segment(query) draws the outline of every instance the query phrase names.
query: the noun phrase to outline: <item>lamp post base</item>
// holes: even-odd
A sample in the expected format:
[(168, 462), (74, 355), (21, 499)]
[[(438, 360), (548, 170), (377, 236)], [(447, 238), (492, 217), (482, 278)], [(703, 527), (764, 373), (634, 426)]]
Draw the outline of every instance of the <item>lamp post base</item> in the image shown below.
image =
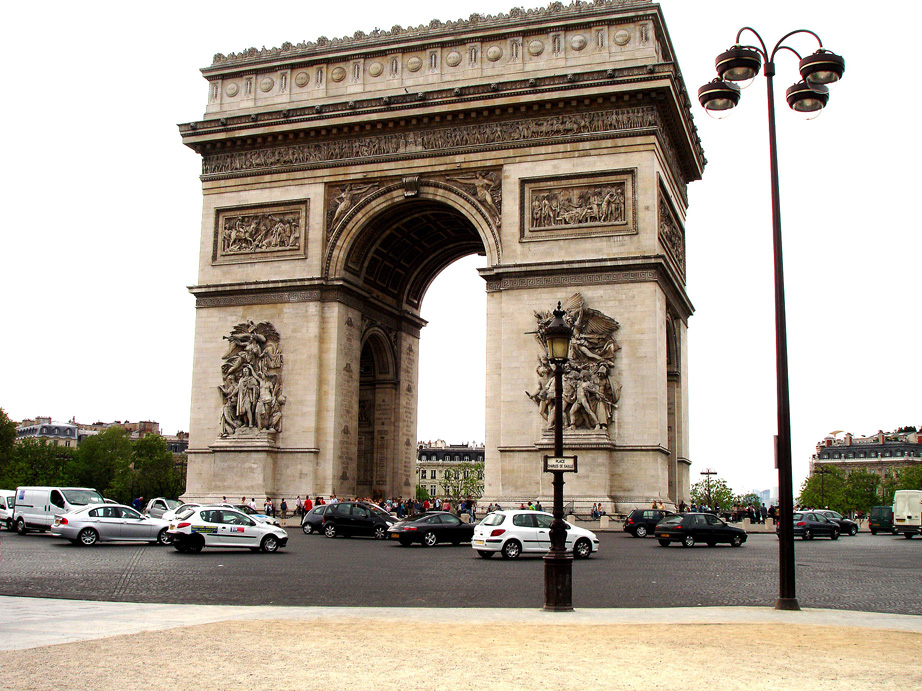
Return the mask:
[(572, 600), (572, 555), (566, 552), (556, 553), (552, 550), (544, 557), (545, 571), (545, 602), (544, 611), (551, 611), (562, 612), (573, 611)]
[(783, 598), (779, 597), (775, 605), (775, 610), (799, 611), (801, 610), (797, 598)]

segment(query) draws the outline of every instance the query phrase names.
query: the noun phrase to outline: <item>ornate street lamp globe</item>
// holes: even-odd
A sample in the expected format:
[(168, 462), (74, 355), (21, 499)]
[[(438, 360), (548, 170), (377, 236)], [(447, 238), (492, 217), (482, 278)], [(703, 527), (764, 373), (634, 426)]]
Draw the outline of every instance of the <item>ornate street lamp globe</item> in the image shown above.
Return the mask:
[(698, 93), (699, 102), (709, 115), (718, 119), (722, 119), (728, 115), (730, 110), (738, 104), (740, 97), (740, 87), (733, 83), (716, 78), (707, 84), (699, 88)]
[(568, 359), (570, 341), (572, 336), (572, 331), (563, 318), (566, 313), (561, 307), (560, 301), (558, 307), (553, 313), (554, 317), (545, 329), (545, 335), (547, 346), (549, 360), (562, 363)]
[(786, 99), (788, 104), (794, 111), (804, 115), (808, 119), (812, 119), (818, 116), (826, 105), (829, 98), (828, 89), (822, 85), (809, 85), (804, 80), (786, 89)]
[(735, 45), (720, 55), (715, 60), (715, 64), (719, 78), (724, 81), (737, 83), (742, 88), (748, 86), (758, 74), (761, 68), (761, 58), (759, 53), (752, 49), (743, 47), (739, 45)]
[(822, 48), (812, 54), (802, 59), (799, 64), (800, 75), (811, 87), (822, 85), (828, 88), (838, 82), (844, 74), (844, 59), (840, 56)]

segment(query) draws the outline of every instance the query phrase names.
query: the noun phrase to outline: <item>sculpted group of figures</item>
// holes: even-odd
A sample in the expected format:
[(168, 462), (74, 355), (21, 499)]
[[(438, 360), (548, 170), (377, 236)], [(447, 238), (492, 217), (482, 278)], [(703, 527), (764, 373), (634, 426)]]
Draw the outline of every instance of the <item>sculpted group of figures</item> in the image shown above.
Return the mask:
[(426, 151), (445, 153), (445, 149), (493, 144), (514, 141), (530, 142), (538, 139), (657, 126), (657, 112), (651, 105), (622, 109), (559, 115), (494, 123), (481, 123), (443, 128), (331, 140), (314, 143), (251, 151), (213, 154), (203, 156), (203, 175), (218, 174), (259, 168), (309, 164), (335, 160), (415, 153)]
[[(615, 355), (620, 348), (615, 342), (614, 333), (619, 327), (618, 321), (586, 306), (581, 295), (577, 293), (562, 304), (566, 314), (564, 318), (572, 330), (568, 363), (564, 365), (562, 391), (563, 420), (565, 427), (571, 430), (607, 430), (614, 420), (614, 412), (621, 394), (621, 384), (611, 376)], [(541, 355), (537, 368), (538, 390), (534, 393), (525, 392), (536, 404), (548, 427), (554, 424), (555, 390), (554, 370), (546, 355)], [(534, 312), (538, 325), (536, 337), (546, 354), (545, 329), (553, 318), (552, 311)]]
[[(592, 187), (556, 190), (532, 193), (532, 229), (596, 223), (619, 223), (625, 221), (625, 202), (624, 183), (605, 187)], [(575, 193), (576, 201), (572, 200)]]
[(256, 323), (249, 321), (234, 327), (230, 335), (223, 337), (230, 342), (230, 348), (224, 356), (221, 368), (224, 382), (218, 389), (224, 399), (220, 424), (220, 437), (234, 436), (241, 430), (276, 432), (281, 431), (281, 407), (285, 402), (285, 398), (281, 393), (281, 378), (282, 354), (279, 349), (279, 334), (269, 322)]
[(275, 214), (256, 214), (236, 216), (224, 219), (221, 241), (222, 254), (245, 253), (295, 248), (300, 244), (300, 212)]

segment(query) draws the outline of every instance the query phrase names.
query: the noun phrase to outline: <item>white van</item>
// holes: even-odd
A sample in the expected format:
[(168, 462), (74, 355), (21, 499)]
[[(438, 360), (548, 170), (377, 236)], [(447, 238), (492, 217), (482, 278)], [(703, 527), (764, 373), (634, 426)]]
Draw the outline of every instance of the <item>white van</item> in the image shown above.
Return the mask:
[(67, 513), (78, 507), (90, 504), (102, 504), (106, 501), (97, 490), (89, 488), (63, 487), (17, 487), (12, 519), (17, 533), (24, 535), (29, 530), (47, 531), (51, 528), (55, 515)]
[(894, 493), (893, 510), (893, 530), (897, 533), (902, 533), (907, 539), (922, 531), (922, 490), (898, 490)]
[(0, 524), (9, 530), (13, 530), (14, 524), (12, 516), (12, 511), (16, 492), (12, 490), (0, 490)]

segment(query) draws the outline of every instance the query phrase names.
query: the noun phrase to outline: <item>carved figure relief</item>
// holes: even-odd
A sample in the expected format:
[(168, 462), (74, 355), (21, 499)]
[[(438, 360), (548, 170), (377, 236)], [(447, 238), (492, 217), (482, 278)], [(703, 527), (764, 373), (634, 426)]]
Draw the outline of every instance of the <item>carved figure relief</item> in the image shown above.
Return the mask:
[(448, 180), (461, 183), (478, 201), (493, 218), (497, 226), (501, 225), (501, 188), (499, 175), (491, 171), (479, 171), (472, 175), (445, 178)]
[(345, 217), (348, 213), (359, 201), (378, 188), (378, 183), (371, 183), (362, 185), (351, 183), (333, 188), (333, 197), (327, 208), (328, 221), (327, 226), (328, 230), (335, 228)]
[(234, 326), (229, 336), (223, 338), (229, 342), (229, 349), (223, 357), (221, 368), (223, 383), (218, 388), (223, 401), (219, 432), (220, 437), (252, 437), (264, 433), (281, 432), (282, 408), (286, 400), (281, 392), (282, 382), (281, 370), (283, 361), (279, 335), (271, 323), (248, 321)]
[(231, 261), (248, 261), (272, 258), (285, 258), (303, 255), (306, 233), (307, 201), (294, 205), (266, 205), (220, 209), (216, 211), (214, 259), (216, 263)]
[(634, 210), (633, 173), (625, 171), (583, 176), (527, 180), (522, 183), (522, 207), (523, 239), (539, 239), (589, 231), (594, 234), (604, 234), (634, 232)]
[[(613, 336), (619, 328), (617, 320), (587, 306), (581, 294), (576, 293), (561, 304), (566, 314), (565, 319), (573, 332), (570, 344), (569, 359), (563, 370), (561, 394), (564, 426), (570, 430), (604, 430), (610, 433), (621, 392), (621, 384), (613, 376), (615, 357), (620, 347)], [(553, 318), (552, 309), (534, 313), (537, 322), (536, 339), (543, 348), (536, 367), (537, 383), (534, 393), (524, 392), (538, 406), (538, 411), (549, 427), (553, 427), (555, 399), (554, 365), (548, 362), (545, 329)]]
[(664, 194), (660, 191), (659, 206), (659, 239), (663, 246), (676, 262), (683, 275), (685, 271), (685, 255), (684, 232), (676, 219), (668, 201)]

